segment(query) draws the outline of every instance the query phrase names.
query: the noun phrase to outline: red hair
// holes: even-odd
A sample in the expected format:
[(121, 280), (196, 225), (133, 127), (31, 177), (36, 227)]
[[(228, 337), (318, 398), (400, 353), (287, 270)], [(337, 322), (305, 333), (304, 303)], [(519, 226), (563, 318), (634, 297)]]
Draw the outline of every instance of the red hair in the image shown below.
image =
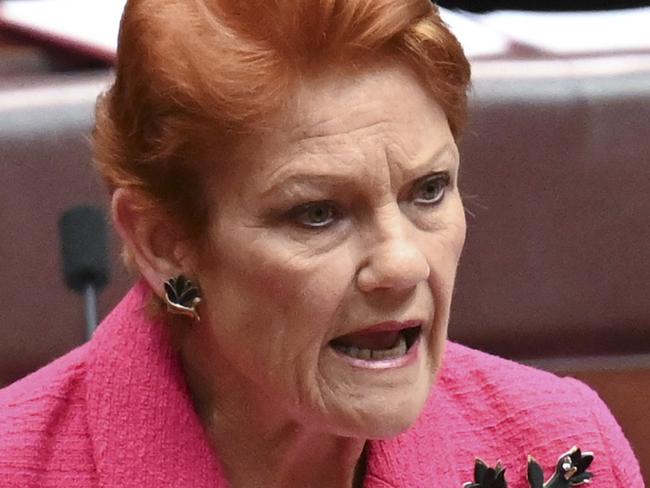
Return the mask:
[(203, 172), (210, 170), (199, 166), (202, 140), (220, 148), (216, 159), (227, 159), (228, 148), (240, 142), (266, 119), (281, 110), (300, 77), (333, 67), (362, 66), (382, 57), (408, 64), (445, 111), (453, 134), (458, 137), (465, 118), (470, 69), (460, 45), (439, 17), (438, 8), (426, 0), (164, 0), (130, 0), (126, 6), (120, 30), (115, 83), (97, 102), (94, 138), (95, 160), (111, 192), (120, 187), (132, 188), (146, 196), (153, 211), (163, 210), (173, 217), (181, 216), (190, 236), (200, 237), (207, 225), (209, 215), (201, 185)]

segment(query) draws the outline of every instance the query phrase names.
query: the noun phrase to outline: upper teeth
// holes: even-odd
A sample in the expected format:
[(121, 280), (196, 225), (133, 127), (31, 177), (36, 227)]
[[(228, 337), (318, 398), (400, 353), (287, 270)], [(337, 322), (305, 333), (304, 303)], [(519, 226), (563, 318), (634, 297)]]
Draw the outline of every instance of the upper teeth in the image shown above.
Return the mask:
[(392, 348), (388, 349), (380, 350), (360, 348), (353, 346), (336, 345), (335, 348), (339, 351), (354, 358), (368, 360), (377, 360), (397, 358), (406, 354), (407, 350), (407, 345), (406, 340), (403, 334), (399, 334), (397, 342)]

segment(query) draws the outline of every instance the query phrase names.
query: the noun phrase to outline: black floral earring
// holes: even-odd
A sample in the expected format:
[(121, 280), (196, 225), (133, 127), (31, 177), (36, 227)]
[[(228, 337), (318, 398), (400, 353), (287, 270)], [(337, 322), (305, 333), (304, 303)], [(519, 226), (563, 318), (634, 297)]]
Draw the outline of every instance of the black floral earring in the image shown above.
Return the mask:
[(165, 301), (169, 312), (173, 314), (182, 315), (197, 321), (201, 320), (196, 308), (201, 301), (201, 295), (199, 290), (191, 281), (182, 274), (176, 277), (171, 278), (164, 283), (165, 295)]

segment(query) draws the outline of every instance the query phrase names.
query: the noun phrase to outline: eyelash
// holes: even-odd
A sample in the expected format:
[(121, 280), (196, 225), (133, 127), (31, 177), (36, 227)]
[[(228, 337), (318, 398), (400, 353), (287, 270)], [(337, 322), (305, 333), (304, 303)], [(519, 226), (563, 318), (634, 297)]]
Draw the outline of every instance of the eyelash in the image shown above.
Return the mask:
[[(290, 220), (305, 228), (317, 230), (329, 227), (339, 218), (341, 214), (334, 202), (330, 201), (317, 201), (300, 205), (290, 210), (287, 215)], [(319, 209), (326, 208), (328, 212), (328, 219), (322, 223), (308, 223), (304, 221), (301, 222), (301, 218), (307, 216), (310, 211)]]
[[(287, 219), (308, 230), (322, 230), (330, 227), (336, 224), (342, 214), (335, 202), (327, 200), (311, 202), (299, 205), (290, 210), (286, 215)], [(415, 205), (423, 207), (434, 207), (440, 204), (443, 200), (451, 179), (448, 172), (440, 172), (427, 175), (416, 182), (411, 193), (411, 200)], [(438, 191), (435, 198), (422, 201), (418, 201), (417, 192), (422, 189), (425, 185), (432, 182), (436, 183)], [(313, 222), (309, 223), (306, 218), (309, 212), (323, 209), (326, 211), (326, 217), (320, 222)]]
[[(437, 206), (444, 198), (447, 188), (450, 184), (450, 176), (448, 172), (440, 172), (438, 173), (430, 174), (419, 180), (414, 186), (414, 190), (412, 193), (412, 200), (416, 205), (425, 206)], [(421, 189), (427, 184), (432, 182), (437, 185), (438, 194), (434, 199), (423, 201), (419, 201), (415, 196), (417, 190)]]

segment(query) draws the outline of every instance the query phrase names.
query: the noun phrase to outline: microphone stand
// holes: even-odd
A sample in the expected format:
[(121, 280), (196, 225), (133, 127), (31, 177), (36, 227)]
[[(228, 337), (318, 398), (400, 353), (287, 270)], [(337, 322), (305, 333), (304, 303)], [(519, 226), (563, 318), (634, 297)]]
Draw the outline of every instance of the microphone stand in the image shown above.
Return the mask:
[(59, 220), (59, 226), (63, 273), (66, 284), (72, 290), (82, 295), (84, 305), (85, 327), (85, 339), (89, 341), (98, 324), (98, 292), (108, 284), (109, 278), (108, 239), (103, 210), (92, 206), (83, 205), (71, 208), (64, 212)]
[(85, 285), (83, 293), (84, 297), (84, 312), (86, 323), (86, 340), (90, 340), (98, 324), (97, 303), (97, 292), (91, 281)]

